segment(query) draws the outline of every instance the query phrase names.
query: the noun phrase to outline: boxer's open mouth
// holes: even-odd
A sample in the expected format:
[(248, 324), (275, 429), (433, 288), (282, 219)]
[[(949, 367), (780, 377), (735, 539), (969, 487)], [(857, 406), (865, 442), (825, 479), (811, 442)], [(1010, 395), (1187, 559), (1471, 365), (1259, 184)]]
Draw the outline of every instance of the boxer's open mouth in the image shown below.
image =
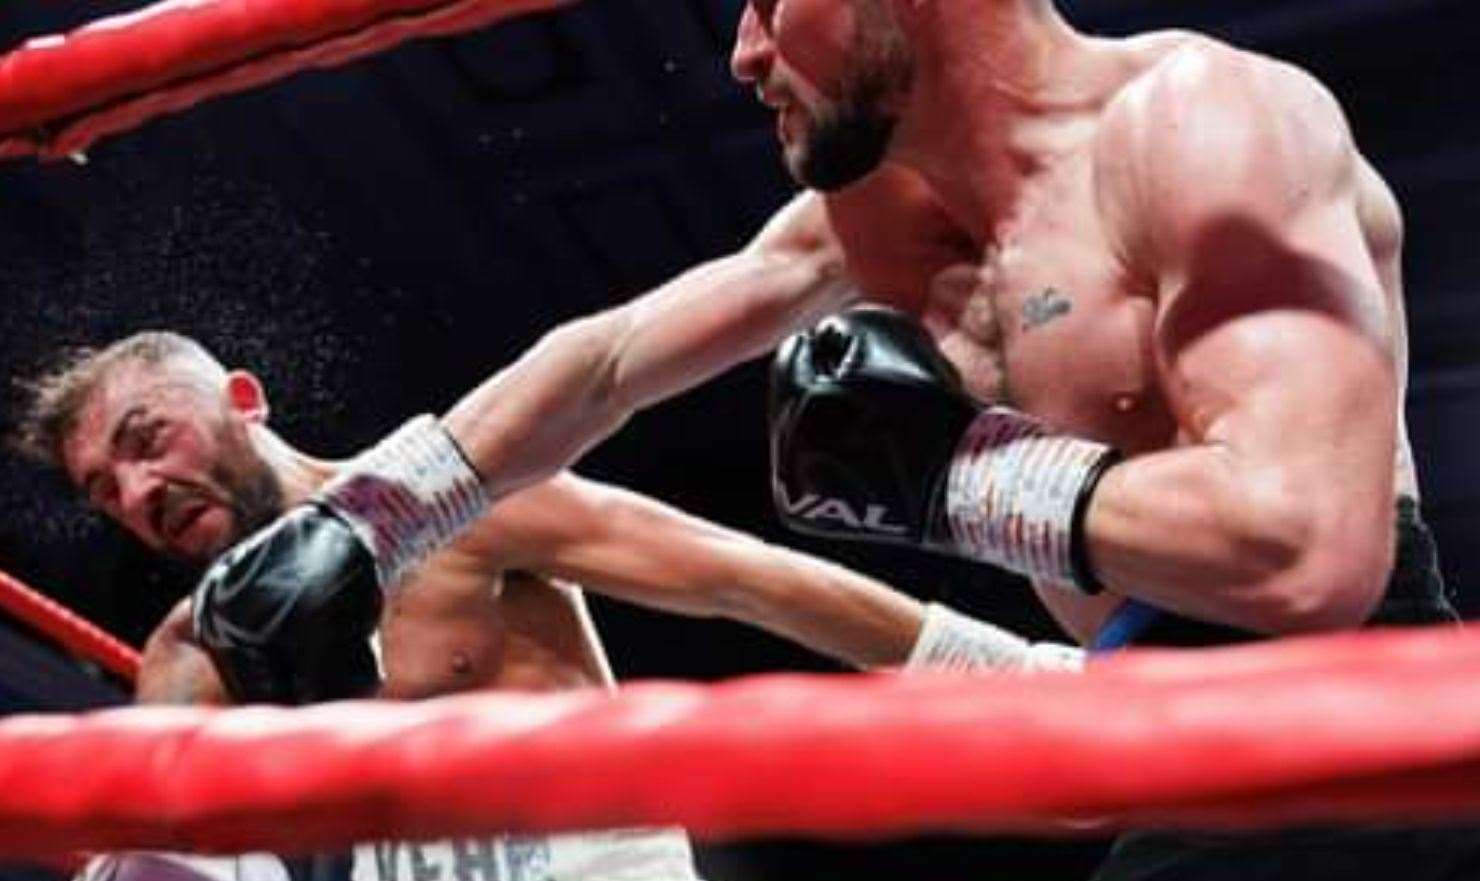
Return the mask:
[(209, 507), (209, 504), (203, 501), (188, 501), (175, 504), (162, 512), (158, 519), (157, 532), (167, 540), (172, 542), (179, 539), (196, 523)]

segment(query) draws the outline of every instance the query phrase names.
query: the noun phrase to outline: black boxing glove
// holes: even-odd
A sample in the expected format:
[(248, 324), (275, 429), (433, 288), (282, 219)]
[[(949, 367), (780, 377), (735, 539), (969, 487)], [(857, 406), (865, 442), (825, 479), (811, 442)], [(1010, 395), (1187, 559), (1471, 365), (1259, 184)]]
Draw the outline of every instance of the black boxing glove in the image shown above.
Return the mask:
[(368, 640), (378, 625), (384, 592), (393, 588), (407, 571), (448, 542), (481, 515), (489, 502), (481, 481), (451, 438), (433, 418), (420, 416), (348, 464), (320, 493), (221, 555), (199, 582), (192, 601), (196, 636), (211, 655), (229, 691), (237, 701), (297, 704), (364, 696), (378, 684), (377, 666)]
[(1084, 512), (1099, 477), (1119, 456), (1108, 446), (1059, 433), (1033, 418), (1004, 407), (982, 407), (965, 392), (958, 374), (919, 324), (899, 312), (864, 306), (831, 317), (783, 343), (773, 365), (769, 405), (773, 492), (781, 519), (796, 531), (837, 538), (906, 543), (990, 563), (1032, 578), (1071, 586), (1090, 594), (1100, 589), (1088, 566), (1083, 535)]

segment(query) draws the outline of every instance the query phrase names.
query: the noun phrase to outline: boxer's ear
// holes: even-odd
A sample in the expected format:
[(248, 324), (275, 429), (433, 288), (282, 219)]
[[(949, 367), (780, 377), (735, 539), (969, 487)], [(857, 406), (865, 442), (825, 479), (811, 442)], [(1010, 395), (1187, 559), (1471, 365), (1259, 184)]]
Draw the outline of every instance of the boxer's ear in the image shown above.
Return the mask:
[(251, 422), (266, 423), (270, 410), (264, 388), (256, 376), (248, 371), (239, 369), (230, 371), (227, 375), (226, 390), (228, 404), (234, 412)]

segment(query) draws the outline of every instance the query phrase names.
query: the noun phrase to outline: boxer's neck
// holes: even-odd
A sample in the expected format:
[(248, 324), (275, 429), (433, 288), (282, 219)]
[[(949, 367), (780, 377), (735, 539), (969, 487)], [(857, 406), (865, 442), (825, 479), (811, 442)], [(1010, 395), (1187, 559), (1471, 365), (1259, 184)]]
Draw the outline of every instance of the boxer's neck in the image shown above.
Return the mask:
[(1111, 84), (1120, 68), (1105, 50), (1107, 44), (1075, 32), (1048, 4), (1031, 0), (991, 0), (987, 2), (940, 0), (920, 5), (907, 26), (916, 61), (914, 84), (891, 147), (891, 158), (919, 171), (934, 187), (948, 211), (981, 242), (993, 241), (1004, 224), (1011, 223), (1013, 207), (1025, 182), (1052, 162), (1063, 142), (1064, 122), (1100, 106), (1114, 90)]
[(297, 505), (305, 501), (336, 473), (340, 466), (334, 462), (309, 456), (286, 442), (270, 429), (264, 426), (255, 426), (251, 434), (252, 444), (260, 458), (277, 477), (282, 491), (285, 508)]

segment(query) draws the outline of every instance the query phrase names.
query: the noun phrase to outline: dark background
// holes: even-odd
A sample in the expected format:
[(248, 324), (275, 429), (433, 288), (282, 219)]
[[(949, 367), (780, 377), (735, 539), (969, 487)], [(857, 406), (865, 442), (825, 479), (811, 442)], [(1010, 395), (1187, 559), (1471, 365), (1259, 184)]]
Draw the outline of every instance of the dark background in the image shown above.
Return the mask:
[[(420, 42), (338, 71), (311, 73), (251, 94), (218, 100), (95, 148), (88, 164), (0, 166), (0, 376), (29, 374), (59, 345), (104, 342), (143, 327), (169, 327), (198, 337), (230, 363), (257, 370), (274, 398), (277, 430), (314, 454), (349, 454), (416, 412), (440, 410), (559, 321), (628, 298), (689, 265), (738, 248), (789, 195), (767, 113), (729, 79), (726, 61), (738, 0), (593, 0), (569, 11), (452, 39)], [(1312, 68), (1346, 104), (1361, 146), (1393, 185), (1406, 208), (1408, 301), (1412, 340), (1411, 432), (1448, 579), (1466, 613), (1480, 609), (1480, 473), (1470, 434), (1480, 421), (1480, 241), (1480, 114), (1471, 106), (1480, 68), (1471, 0), (1287, 0), (1244, 3), (1082, 0), (1065, 5), (1072, 20), (1101, 34), (1174, 26), (1201, 29)], [(909, 554), (817, 543), (780, 533), (768, 506), (760, 372), (754, 364), (641, 417), (582, 463), (582, 472), (643, 491), (720, 522), (838, 558), (906, 587), (945, 590), (975, 613), (1039, 637), (1054, 633), (1026, 593), (990, 573)], [(137, 645), (189, 582), (77, 505), (54, 478), (6, 454), (0, 460), (0, 563)], [(1009, 869), (1039, 877), (1083, 877), (1100, 845), (940, 839), (866, 848), (775, 841), (703, 849), (702, 867), (713, 880), (854, 877), (992, 878)], [(619, 676), (711, 679), (759, 670), (834, 668), (800, 650), (732, 624), (672, 619), (596, 600), (596, 613)], [(115, 699), (110, 683), (36, 649), (24, 629), (0, 620), (0, 709), (68, 709)], [(0, 5), (0, 44), (72, 26), (130, 4), (16, 0)], [(7, 427), (18, 399), (10, 393), (0, 416)]]

